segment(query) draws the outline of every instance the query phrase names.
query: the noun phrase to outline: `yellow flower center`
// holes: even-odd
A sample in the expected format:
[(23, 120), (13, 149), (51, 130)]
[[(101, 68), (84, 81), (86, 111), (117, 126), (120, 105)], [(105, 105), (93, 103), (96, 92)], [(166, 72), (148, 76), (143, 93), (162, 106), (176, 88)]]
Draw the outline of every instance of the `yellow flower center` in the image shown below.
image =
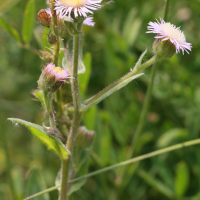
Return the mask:
[(58, 67), (54, 67), (54, 69), (58, 74), (62, 74), (64, 71), (62, 68)]
[(88, 0), (60, 0), (60, 1), (64, 6), (71, 7), (79, 7), (84, 6), (87, 1)]
[(169, 23), (164, 23), (166, 24), (162, 24), (163, 29), (166, 35), (171, 39), (178, 39), (178, 41), (184, 41), (185, 39), (185, 37), (183, 33), (179, 30), (174, 27)]

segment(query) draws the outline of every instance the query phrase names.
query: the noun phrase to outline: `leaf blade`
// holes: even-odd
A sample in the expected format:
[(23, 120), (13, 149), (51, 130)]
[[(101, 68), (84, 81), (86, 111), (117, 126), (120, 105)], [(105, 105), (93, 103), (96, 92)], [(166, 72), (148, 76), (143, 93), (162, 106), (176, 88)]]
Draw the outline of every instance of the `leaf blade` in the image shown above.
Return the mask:
[(35, 11), (35, 5), (34, 0), (29, 0), (29, 1), (26, 6), (26, 8), (24, 14), (24, 18), (22, 30), (22, 35), (23, 41), (26, 43), (24, 44), (29, 44), (32, 38), (33, 32), (34, 23)]
[(18, 123), (25, 126), (26, 128), (30, 130), (33, 135), (37, 138), (49, 149), (55, 153), (58, 154), (61, 159), (66, 159), (70, 153), (60, 141), (56, 138), (48, 134), (48, 133), (45, 128), (36, 124), (31, 123), (24, 120), (13, 118), (9, 118), (7, 119), (15, 123)]

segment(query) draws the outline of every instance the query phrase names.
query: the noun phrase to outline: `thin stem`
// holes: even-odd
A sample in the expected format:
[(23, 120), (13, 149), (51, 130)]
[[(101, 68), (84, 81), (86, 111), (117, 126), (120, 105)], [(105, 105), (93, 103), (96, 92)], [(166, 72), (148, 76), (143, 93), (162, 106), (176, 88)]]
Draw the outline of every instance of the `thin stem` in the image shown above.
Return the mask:
[(152, 91), (154, 79), (157, 67), (157, 64), (155, 63), (152, 68), (151, 71), (150, 77), (150, 81), (148, 85), (147, 93), (146, 94), (143, 106), (140, 116), (138, 124), (132, 140), (131, 147), (131, 152), (128, 157), (128, 158), (132, 157), (134, 153), (136, 148), (136, 144), (141, 133), (145, 124), (147, 114), (149, 107), (149, 105), (151, 101)]
[(58, 32), (58, 21), (56, 11), (54, 8), (55, 8), (54, 4), (55, 0), (54, 0), (52, 4), (52, 6), (51, 10), (53, 14), (53, 24), (54, 32), (57, 38), (57, 41), (55, 45), (54, 46), (55, 50), (54, 55), (54, 62), (55, 66), (58, 66), (58, 62), (59, 58), (60, 54), (59, 56), (60, 42)]
[(146, 62), (142, 64), (139, 68), (135, 68), (130, 72), (125, 75), (113, 83), (111, 84), (103, 90), (101, 91), (92, 98), (87, 102), (85, 103), (86, 107), (88, 104), (92, 104), (94, 101), (98, 99), (107, 92), (114, 87), (120, 83), (134, 75), (135, 75), (139, 72), (143, 70), (157, 61), (159, 59), (155, 56), (154, 56)]
[(67, 191), (68, 183), (68, 177), (69, 165), (69, 161), (67, 160), (62, 160), (61, 163), (61, 180), (60, 193), (59, 200), (66, 200)]
[[(73, 121), (71, 126), (69, 135), (67, 141), (66, 147), (71, 153), (73, 150), (73, 149), (77, 133), (82, 115), (81, 108), (79, 93), (78, 76), (78, 63), (79, 51), (80, 39), (79, 35), (75, 35), (77, 36), (73, 36), (73, 66), (72, 73), (71, 86), (73, 101), (74, 106)], [(63, 164), (61, 173), (65, 175), (64, 176), (61, 180), (61, 184), (62, 186), (61, 188), (59, 200), (66, 200), (67, 198), (67, 188), (69, 173), (70, 159), (71, 161), (70, 155), (65, 162)]]
[[(146, 97), (145, 95), (145, 100), (142, 108), (142, 112), (141, 112), (138, 124), (132, 141), (131, 146), (132, 149), (130, 154), (128, 154), (128, 158), (132, 157), (136, 148), (136, 145), (139, 137), (142, 132), (145, 125), (147, 113), (148, 113), (148, 109), (151, 101), (152, 91), (154, 80), (157, 68), (157, 66), (158, 65), (154, 64), (151, 70), (150, 81), (148, 85), (147, 92)], [(164, 15), (164, 20), (167, 20), (167, 17), (169, 9), (169, 0), (166, 0)]]
[(6, 156), (6, 163), (7, 173), (9, 181), (9, 183), (13, 199), (17, 199), (17, 197), (15, 189), (13, 180), (11, 172), (11, 164), (8, 145), (7, 139), (5, 131), (3, 134), (2, 132), (2, 136), (4, 147), (4, 148)]
[(166, 1), (165, 6), (164, 17), (162, 18), (166, 21), (167, 21), (169, 8), (170, 0), (164, 0)]
[(55, 122), (55, 117), (52, 109), (51, 100), (51, 94), (46, 93), (48, 92), (43, 91), (43, 96), (45, 105), (46, 109), (45, 107), (47, 113), (49, 117), (49, 122), (51, 127), (54, 128), (56, 127)]
[[(176, 150), (186, 147), (192, 146), (195, 145), (200, 144), (200, 139), (197, 139), (182, 143), (181, 143), (165, 148), (149, 153), (133, 158), (108, 167), (103, 168), (101, 169), (85, 175), (74, 179), (68, 182), (70, 183), (77, 182), (77, 181), (91, 177), (107, 171), (115, 169), (119, 167), (134, 163), (142, 160), (156, 156)], [(57, 189), (61, 186), (55, 186), (53, 187), (48, 189), (33, 195), (25, 199), (26, 200), (28, 200), (43, 194)]]

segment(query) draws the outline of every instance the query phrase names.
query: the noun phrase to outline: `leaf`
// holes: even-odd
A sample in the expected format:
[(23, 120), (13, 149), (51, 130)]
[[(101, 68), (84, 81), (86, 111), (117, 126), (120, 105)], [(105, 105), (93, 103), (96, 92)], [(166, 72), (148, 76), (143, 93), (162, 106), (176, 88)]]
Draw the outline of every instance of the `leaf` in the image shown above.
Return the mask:
[(22, 35), (23, 41), (26, 43), (24, 44), (29, 44), (32, 38), (33, 32), (34, 22), (35, 24), (34, 20), (35, 16), (35, 4), (34, 0), (29, 0), (29, 1), (26, 6), (26, 8), (24, 14), (23, 24), (22, 31)]
[(79, 79), (80, 95), (83, 96), (84, 96), (87, 89), (87, 88), (89, 81), (91, 73), (91, 68), (92, 58), (91, 53), (86, 53), (84, 56), (84, 63), (86, 68), (86, 72), (83, 74), (79, 74)]
[(4, 14), (17, 4), (20, 0), (5, 0), (2, 4), (1, 2), (0, 11), (0, 16), (2, 16)]
[(19, 34), (16, 30), (17, 29), (15, 29), (11, 26), (5, 22), (4, 22), (2, 18), (0, 18), (0, 26), (2, 26), (15, 40), (20, 43), (21, 41)]
[(143, 58), (147, 52), (147, 48), (142, 54), (138, 60), (135, 66), (134, 65), (134, 69), (139, 69), (142, 63)]
[[(87, 109), (99, 103), (106, 98), (115, 92), (119, 90), (127, 85), (133, 80), (145, 74), (143, 73), (139, 74), (134, 75), (127, 79), (121, 82), (117, 85), (112, 88), (108, 91), (103, 94), (98, 98), (87, 105), (82, 105), (84, 109)], [(89, 102), (93, 97), (85, 101), (85, 103)]]
[(97, 106), (96, 108), (95, 106), (91, 108), (84, 113), (84, 118), (83, 118), (85, 126), (90, 130), (94, 130), (95, 128), (96, 118), (97, 110)]
[(178, 139), (187, 138), (188, 134), (188, 131), (185, 129), (177, 128), (173, 128), (175, 129), (172, 129), (168, 131), (161, 135), (157, 142), (157, 144), (156, 144), (158, 148), (163, 148), (169, 146), (173, 141)]
[(43, 108), (45, 108), (45, 106), (43, 94), (38, 91), (35, 91), (35, 95), (37, 96), (41, 103)]
[[(43, 191), (43, 190), (47, 189), (47, 188), (42, 175), (41, 170), (40, 170), (37, 168), (33, 168), (29, 174), (28, 179), (27, 187), (27, 191), (26, 193), (27, 197), (39, 192)], [(47, 193), (45, 193), (41, 195), (34, 198), (36, 200), (50, 200), (49, 194)]]
[(165, 185), (154, 177), (152, 177), (149, 173), (148, 175), (145, 171), (141, 170), (138, 173), (140, 177), (144, 179), (148, 184), (161, 193), (167, 197), (171, 199), (174, 199), (173, 196), (174, 198), (174, 195), (172, 191)]
[(183, 161), (182, 161), (178, 163), (176, 167), (176, 171), (175, 184), (175, 192), (178, 197), (180, 197), (184, 196), (184, 195), (188, 188), (189, 184), (189, 170), (187, 164)]
[(55, 153), (58, 154), (61, 159), (66, 159), (70, 153), (60, 141), (56, 138), (49, 134), (43, 126), (39, 126), (39, 125), (28, 122), (20, 119), (12, 118), (8, 118), (8, 120), (12, 121), (12, 122), (21, 124), (28, 128), (34, 136), (40, 140), (46, 147)]

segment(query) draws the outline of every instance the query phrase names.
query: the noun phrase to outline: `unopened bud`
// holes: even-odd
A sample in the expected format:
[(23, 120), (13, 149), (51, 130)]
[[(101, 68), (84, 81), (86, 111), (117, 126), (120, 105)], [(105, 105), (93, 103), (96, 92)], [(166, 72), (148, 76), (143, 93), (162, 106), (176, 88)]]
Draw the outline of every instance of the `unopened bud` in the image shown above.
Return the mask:
[(51, 23), (51, 16), (46, 10), (42, 9), (42, 11), (41, 9), (37, 15), (37, 19), (40, 21), (41, 25), (49, 28)]
[(51, 33), (48, 35), (48, 42), (51, 44), (55, 44), (57, 42), (57, 38), (55, 34)]
[(54, 61), (52, 60), (54, 59), (52, 54), (46, 51), (40, 50), (38, 53), (40, 58), (45, 61), (49, 63)]
[(172, 57), (176, 51), (175, 45), (169, 40), (166, 40), (162, 41), (162, 38), (159, 38), (155, 39), (155, 40), (153, 44), (153, 47), (154, 53), (158, 55), (159, 57), (163, 58), (168, 59)]
[(40, 88), (44, 91), (48, 93), (52, 93), (57, 91), (63, 84), (65, 82), (69, 75), (67, 70), (59, 67), (54, 67), (56, 66), (52, 63), (49, 63), (42, 71), (42, 73), (38, 81), (39, 88)]
[(76, 142), (76, 145), (83, 148), (87, 148), (90, 147), (91, 143), (92, 144), (94, 137), (95, 132), (87, 129), (85, 126), (81, 126), (78, 131)]

